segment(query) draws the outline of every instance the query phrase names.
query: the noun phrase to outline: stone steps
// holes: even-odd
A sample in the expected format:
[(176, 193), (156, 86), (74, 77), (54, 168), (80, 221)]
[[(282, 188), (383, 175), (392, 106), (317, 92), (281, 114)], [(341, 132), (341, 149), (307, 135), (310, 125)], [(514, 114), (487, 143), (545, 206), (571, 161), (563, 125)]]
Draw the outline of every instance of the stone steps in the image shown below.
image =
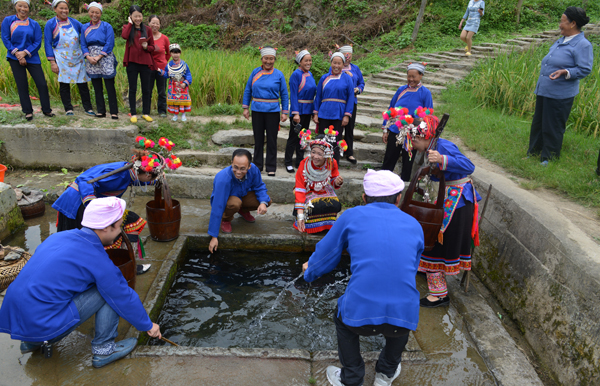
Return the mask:
[[(370, 83), (378, 87), (387, 88), (391, 90), (396, 90), (400, 87), (407, 83), (402, 83), (398, 81), (390, 82), (392, 81), (376, 80), (371, 80)], [(432, 94), (440, 93), (447, 88), (446, 87), (432, 84), (427, 84), (426, 87), (430, 90)]]
[[(231, 165), (231, 158), (233, 151), (240, 147), (223, 148), (216, 152), (189, 150), (184, 150), (177, 153), (183, 164), (191, 168), (223, 168)], [(376, 160), (361, 159), (357, 158), (357, 164), (352, 164), (343, 157), (339, 163), (339, 168), (347, 171), (358, 170), (365, 170), (368, 168), (380, 168), (383, 158)], [(285, 170), (284, 157), (284, 152), (278, 150), (277, 157), (277, 164), (278, 170)], [(378, 140), (378, 143), (382, 143), (381, 134), (377, 133), (372, 135), (372, 140)], [(254, 148), (245, 148), (252, 153)]]

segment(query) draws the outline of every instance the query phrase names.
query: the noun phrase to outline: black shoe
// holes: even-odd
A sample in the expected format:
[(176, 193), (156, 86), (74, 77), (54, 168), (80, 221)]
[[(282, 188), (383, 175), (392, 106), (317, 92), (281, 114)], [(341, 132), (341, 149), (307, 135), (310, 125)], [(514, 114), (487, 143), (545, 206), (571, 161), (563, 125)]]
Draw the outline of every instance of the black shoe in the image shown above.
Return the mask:
[(32, 114), (28, 116), (26, 114), (25, 119), (28, 121), (32, 121), (33, 119), (33, 114)]
[(145, 273), (150, 270), (151, 264), (140, 264), (138, 265), (137, 266), (137, 275), (140, 275)]
[(355, 158), (350, 159), (349, 156), (347, 159), (350, 163), (355, 164), (357, 164), (357, 159)]
[(294, 173), (295, 171), (293, 167), (291, 166), (287, 166), (286, 169), (287, 172), (290, 173)]
[(270, 177), (275, 177), (275, 172), (269, 172), (266, 174)]
[(50, 112), (51, 113), (46, 113), (44, 112), (43, 114), (48, 117), (54, 117), (55, 115), (54, 113)]
[(96, 112), (95, 117), (100, 118), (104, 118), (106, 117), (106, 113), (100, 114), (101, 113), (97, 113)]
[(442, 298), (438, 298), (438, 300), (433, 302), (428, 300), (427, 297), (420, 299), (420, 306), (426, 308), (433, 308), (441, 306), (448, 306), (450, 302), (450, 299), (448, 294), (446, 297)]
[(120, 119), (119, 118), (118, 115), (114, 114), (111, 114), (111, 119), (116, 120)]

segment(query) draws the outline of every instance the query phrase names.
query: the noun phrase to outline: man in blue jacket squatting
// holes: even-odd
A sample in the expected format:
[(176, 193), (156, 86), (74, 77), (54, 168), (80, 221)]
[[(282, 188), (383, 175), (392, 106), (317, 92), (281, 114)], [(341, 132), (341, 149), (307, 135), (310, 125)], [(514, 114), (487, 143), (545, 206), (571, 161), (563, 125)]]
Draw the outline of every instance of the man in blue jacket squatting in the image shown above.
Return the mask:
[(421, 225), (415, 219), (398, 208), (404, 184), (398, 175), (386, 170), (375, 171), (369, 170), (365, 175), (363, 183), (364, 190), (363, 199), (366, 205), (348, 209), (340, 216), (326, 236), (318, 243), (308, 262), (303, 265), (305, 281), (310, 282), (331, 271), (339, 262), (344, 248), (350, 254), (352, 275), (344, 295), (339, 298), (334, 318), (337, 334), (339, 359), (343, 367), (328, 366), (327, 377), (333, 386), (363, 386), (365, 365), (360, 353), (359, 336), (384, 335), (387, 343), (381, 352), (376, 365), (375, 386), (391, 385), (401, 372), (401, 356), (409, 337), (410, 330), (416, 330), (419, 316), (419, 293), (416, 287), (416, 275), (424, 245), (424, 237)]
[(151, 321), (135, 291), (130, 288), (119, 270), (109, 258), (103, 246), (111, 245), (120, 232), (126, 201), (115, 197), (93, 199), (84, 211), (82, 223), (83, 228), (60, 232), (52, 235), (43, 242), (7, 290), (0, 312), (0, 332), (11, 334), (12, 339), (22, 340), (20, 348), (23, 354), (42, 349), (48, 358), (51, 354), (52, 344), (62, 339), (95, 314), (95, 333), (92, 343), (92, 365), (98, 369), (129, 354), (136, 346), (137, 338), (130, 338), (115, 343), (120, 315), (140, 331), (146, 331), (152, 337), (161, 337), (159, 326)]
[(213, 190), (211, 196), (211, 212), (208, 233), (212, 238), (209, 244), (209, 252), (214, 253), (218, 246), (219, 229), (225, 233), (232, 233), (231, 222), (235, 213), (239, 213), (243, 219), (253, 224), (256, 220), (249, 212), (256, 210), (258, 214), (266, 214), (271, 201), (267, 193), (267, 189), (262, 179), (260, 170), (252, 162), (252, 155), (247, 149), (236, 149), (232, 156), (232, 165), (220, 171), (215, 177), (213, 183)]

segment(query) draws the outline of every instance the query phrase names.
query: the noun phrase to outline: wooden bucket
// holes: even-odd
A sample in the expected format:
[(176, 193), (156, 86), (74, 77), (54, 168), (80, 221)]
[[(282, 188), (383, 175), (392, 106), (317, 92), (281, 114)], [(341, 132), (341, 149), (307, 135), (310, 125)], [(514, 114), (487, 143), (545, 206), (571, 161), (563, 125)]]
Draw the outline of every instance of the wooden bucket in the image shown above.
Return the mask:
[(164, 242), (176, 239), (179, 235), (181, 216), (181, 210), (179, 201), (172, 199), (169, 188), (165, 181), (161, 188), (155, 187), (155, 197), (153, 201), (149, 201), (146, 205), (147, 220), (149, 228), (150, 234), (153, 240)]
[[(421, 225), (423, 229), (425, 241), (425, 251), (431, 250), (434, 246), (438, 239), (438, 235), (441, 228), (444, 216), (445, 184), (445, 179), (443, 174), (439, 169), (435, 168), (432, 170), (430, 166), (423, 166), (415, 174), (411, 180), (410, 184), (400, 207), (401, 210), (415, 218)], [(436, 204), (427, 203), (413, 200), (412, 198), (416, 188), (419, 178), (428, 174), (432, 174), (439, 178), (439, 189)]]
[(42, 198), (35, 202), (29, 204), (23, 205), (19, 205), (22, 215), (24, 219), (28, 219), (38, 217), (44, 215), (45, 211), (45, 203), (42, 196)]
[(134, 250), (128, 237), (124, 230), (121, 230), (121, 234), (123, 241), (126, 245), (128, 249), (112, 249), (106, 250), (109, 257), (115, 265), (119, 268), (130, 288), (135, 289), (137, 270), (137, 263), (136, 263)]

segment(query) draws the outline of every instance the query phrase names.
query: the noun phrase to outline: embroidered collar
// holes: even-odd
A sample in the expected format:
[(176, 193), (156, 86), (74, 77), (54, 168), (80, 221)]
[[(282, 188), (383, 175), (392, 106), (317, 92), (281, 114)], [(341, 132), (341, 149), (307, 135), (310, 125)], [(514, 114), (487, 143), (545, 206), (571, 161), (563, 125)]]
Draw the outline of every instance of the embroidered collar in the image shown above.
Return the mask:
[(421, 81), (416, 87), (412, 87), (409, 85), (407, 85), (407, 89), (411, 90), (415, 90), (419, 89), (422, 85)]

